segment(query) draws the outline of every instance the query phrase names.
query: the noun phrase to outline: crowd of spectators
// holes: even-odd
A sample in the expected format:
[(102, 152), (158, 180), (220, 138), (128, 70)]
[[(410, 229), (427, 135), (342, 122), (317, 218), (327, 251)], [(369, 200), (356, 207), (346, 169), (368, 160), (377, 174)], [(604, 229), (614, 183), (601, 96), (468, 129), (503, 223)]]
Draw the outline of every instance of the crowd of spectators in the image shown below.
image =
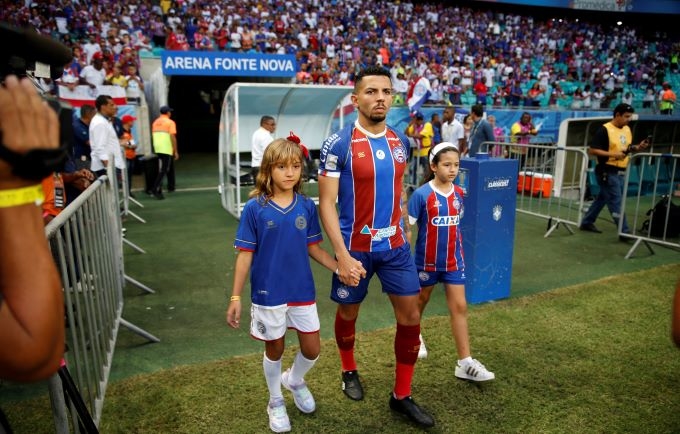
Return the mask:
[(406, 99), (415, 80), (423, 76), (429, 79), (432, 89), (429, 103), (482, 104), (498, 106), (561, 107), (596, 109), (626, 98), (640, 107), (654, 107), (663, 83), (671, 81), (677, 72), (680, 46), (661, 34), (646, 40), (632, 27), (563, 19), (540, 21), (531, 16), (477, 10), (444, 4), (374, 1), (369, 9), (359, 0), (246, 0), (239, 2), (191, 0), (71, 1), (28, 2), (4, 2), (0, 15), (3, 21), (22, 26), (30, 26), (73, 47), (75, 60), (69, 67), (79, 84), (92, 84), (81, 75), (97, 55), (103, 57), (106, 83), (115, 82), (117, 76), (131, 77), (129, 66), (138, 67), (140, 50), (221, 50), (231, 52), (283, 54), (295, 55), (297, 63), (296, 82), (310, 84), (352, 84), (354, 73), (367, 65), (380, 64), (390, 69), (399, 100)]

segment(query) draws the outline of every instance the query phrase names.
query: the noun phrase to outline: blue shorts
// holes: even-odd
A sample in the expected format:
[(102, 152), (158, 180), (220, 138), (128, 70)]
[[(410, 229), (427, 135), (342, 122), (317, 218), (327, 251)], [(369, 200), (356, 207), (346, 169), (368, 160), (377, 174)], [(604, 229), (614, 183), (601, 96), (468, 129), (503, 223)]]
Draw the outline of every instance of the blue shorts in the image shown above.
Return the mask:
[(436, 271), (432, 272), (428, 271), (422, 271), (418, 270), (418, 275), (421, 287), (425, 287), (432, 286), (440, 282), (447, 284), (464, 285), (466, 280), (465, 274), (464, 270), (459, 270), (447, 272), (445, 271)]
[(404, 296), (417, 295), (420, 291), (420, 286), (416, 269), (409, 245), (405, 244), (392, 250), (373, 252), (362, 252), (350, 251), (350, 255), (361, 262), (366, 271), (366, 278), (361, 279), (357, 287), (345, 286), (335, 274), (332, 279), (331, 299), (340, 304), (354, 304), (362, 302), (367, 294), (369, 282), (373, 275), (376, 273), (382, 285), (382, 291), (389, 294)]

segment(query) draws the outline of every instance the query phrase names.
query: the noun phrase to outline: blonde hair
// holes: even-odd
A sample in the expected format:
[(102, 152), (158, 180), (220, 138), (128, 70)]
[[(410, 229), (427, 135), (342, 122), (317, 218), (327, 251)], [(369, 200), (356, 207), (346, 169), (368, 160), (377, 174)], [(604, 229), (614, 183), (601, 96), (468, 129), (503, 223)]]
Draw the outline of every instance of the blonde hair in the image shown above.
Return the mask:
[[(274, 194), (272, 178), (272, 172), (275, 165), (283, 163), (285, 164), (298, 163), (303, 166), (304, 159), (302, 151), (299, 145), (289, 140), (280, 138), (273, 141), (266, 147), (255, 183), (254, 189), (250, 192), (249, 197), (261, 197), (263, 203), (266, 203)], [(294, 193), (302, 193), (302, 175), (294, 187)]]

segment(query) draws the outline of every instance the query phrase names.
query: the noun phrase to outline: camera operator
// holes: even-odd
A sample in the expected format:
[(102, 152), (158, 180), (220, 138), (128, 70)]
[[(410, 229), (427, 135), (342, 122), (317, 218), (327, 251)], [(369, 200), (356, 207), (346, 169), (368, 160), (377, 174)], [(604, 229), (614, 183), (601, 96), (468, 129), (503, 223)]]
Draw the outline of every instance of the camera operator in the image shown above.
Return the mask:
[(17, 163), (7, 156), (20, 158), (35, 150), (53, 150), (59, 148), (59, 122), (56, 114), (37, 93), (31, 81), (10, 75), (6, 77), (4, 87), (0, 87), (0, 131), (4, 149), (0, 164), (0, 378), (16, 381), (33, 381), (46, 378), (58, 370), (64, 350), (64, 319), (61, 283), (46, 240), (40, 206), (44, 194), (39, 181), (16, 175)]

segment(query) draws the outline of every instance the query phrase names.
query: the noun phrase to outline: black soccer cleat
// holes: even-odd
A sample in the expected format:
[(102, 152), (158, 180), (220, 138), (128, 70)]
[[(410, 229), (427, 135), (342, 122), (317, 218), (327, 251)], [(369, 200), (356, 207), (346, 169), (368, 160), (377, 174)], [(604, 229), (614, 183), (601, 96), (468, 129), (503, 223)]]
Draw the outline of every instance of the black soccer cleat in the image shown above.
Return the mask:
[(351, 399), (357, 401), (362, 400), (364, 395), (363, 388), (359, 379), (358, 372), (355, 370), (351, 371), (342, 371), (342, 388), (345, 395)]
[(410, 395), (405, 398), (400, 400), (395, 398), (391, 393), (390, 398), (389, 405), (392, 410), (403, 415), (416, 424), (422, 427), (429, 428), (434, 426), (435, 424), (434, 418), (423, 409), (417, 405)]

